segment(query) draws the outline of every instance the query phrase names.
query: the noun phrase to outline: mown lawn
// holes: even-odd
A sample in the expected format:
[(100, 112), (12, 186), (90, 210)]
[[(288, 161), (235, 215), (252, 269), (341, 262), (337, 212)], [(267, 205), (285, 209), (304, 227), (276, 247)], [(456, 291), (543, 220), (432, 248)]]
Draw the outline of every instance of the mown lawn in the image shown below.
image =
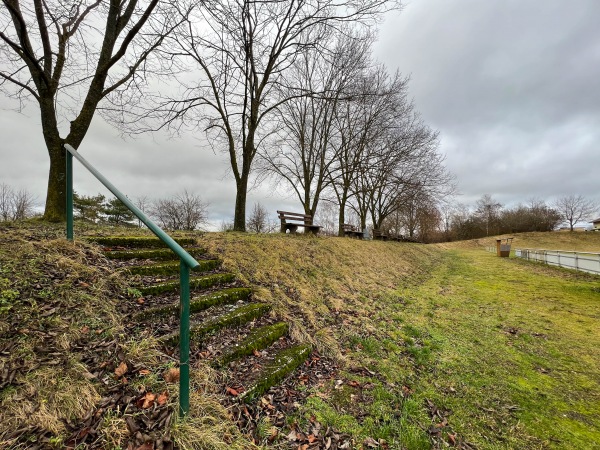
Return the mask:
[(313, 394), (298, 416), (300, 423), (313, 419), (355, 436), (357, 448), (373, 446), (414, 449), (460, 445), (464, 448), (505, 449), (540, 449), (544, 448), (589, 449), (600, 448), (600, 278), (542, 266), (514, 259), (501, 259), (480, 249), (443, 249), (427, 275), (399, 279), (400, 288), (388, 295), (363, 299), (363, 305), (368, 312), (354, 318), (351, 305), (345, 310), (347, 318), (335, 331), (348, 365), (336, 381), (326, 383)]

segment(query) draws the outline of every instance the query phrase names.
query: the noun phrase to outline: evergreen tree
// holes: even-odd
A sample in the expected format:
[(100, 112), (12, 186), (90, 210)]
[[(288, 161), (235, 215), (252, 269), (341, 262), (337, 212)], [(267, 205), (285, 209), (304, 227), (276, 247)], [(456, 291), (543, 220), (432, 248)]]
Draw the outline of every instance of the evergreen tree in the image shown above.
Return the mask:
[(104, 195), (99, 194), (95, 196), (90, 196), (80, 195), (74, 192), (73, 199), (73, 205), (75, 212), (75, 218), (94, 223), (100, 222), (103, 218), (104, 210), (104, 203), (105, 199)]
[(104, 213), (108, 222), (115, 225), (131, 225), (135, 219), (135, 215), (116, 197), (104, 203)]

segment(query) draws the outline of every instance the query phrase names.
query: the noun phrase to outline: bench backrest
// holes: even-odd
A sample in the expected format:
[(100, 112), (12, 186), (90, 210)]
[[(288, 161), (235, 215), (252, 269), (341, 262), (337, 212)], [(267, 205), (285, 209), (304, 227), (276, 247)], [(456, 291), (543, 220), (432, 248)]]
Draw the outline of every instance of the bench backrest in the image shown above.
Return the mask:
[(343, 224), (343, 230), (346, 231), (357, 231), (356, 227), (354, 225), (348, 224)]
[(307, 225), (312, 225), (312, 216), (300, 213), (296, 213), (277, 210), (278, 216), (282, 223), (286, 223), (288, 221), (292, 221), (301, 222)]

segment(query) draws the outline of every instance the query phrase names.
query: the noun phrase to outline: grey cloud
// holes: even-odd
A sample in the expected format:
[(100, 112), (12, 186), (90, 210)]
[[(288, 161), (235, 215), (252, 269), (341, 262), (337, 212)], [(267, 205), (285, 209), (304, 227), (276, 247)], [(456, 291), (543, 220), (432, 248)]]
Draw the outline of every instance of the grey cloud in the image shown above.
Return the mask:
[(387, 20), (380, 34), (378, 57), (389, 65), (412, 75), (411, 91), (426, 120), (441, 132), (441, 148), (447, 157), (447, 165), (458, 177), (460, 190), (465, 194), (461, 200), (470, 203), (486, 192), (510, 203), (518, 203), (534, 196), (546, 199), (568, 193), (578, 193), (594, 197), (600, 188), (595, 169), (600, 166), (600, 88), (600, 28), (598, 22), (600, 3), (594, 0), (562, 1), (534, 1), (422, 0), (409, 3), (399, 16)]

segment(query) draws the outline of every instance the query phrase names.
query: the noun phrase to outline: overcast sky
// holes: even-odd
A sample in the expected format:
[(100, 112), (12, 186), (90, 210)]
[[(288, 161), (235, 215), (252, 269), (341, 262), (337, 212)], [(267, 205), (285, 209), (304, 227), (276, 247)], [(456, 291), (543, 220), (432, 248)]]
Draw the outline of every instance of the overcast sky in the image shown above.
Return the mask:
[[(508, 206), (536, 197), (546, 200), (565, 194), (579, 194), (600, 200), (600, 0), (413, 0), (399, 13), (390, 13), (382, 24), (375, 50), (376, 57), (390, 68), (411, 75), (410, 91), (426, 122), (440, 131), (441, 147), (449, 170), (456, 175), (462, 203), (472, 204), (486, 192)], [(185, 188), (210, 202), (210, 217), (213, 223), (232, 219), (236, 185), (228, 173), (227, 161), (223, 154), (214, 154), (198, 134), (175, 140), (159, 134), (124, 140), (97, 115), (80, 149), (81, 153), (129, 197), (147, 196), (154, 197), (169, 196)], [(16, 188), (26, 188), (36, 195), (40, 204), (44, 203), (48, 164), (37, 111), (30, 107), (22, 115), (11, 110), (7, 99), (0, 96), (0, 180)], [(258, 200), (270, 211), (283, 208), (299, 210), (299, 202), (266, 185), (250, 192), (247, 210)], [(75, 162), (75, 189), (86, 194), (104, 192), (99, 184)]]

